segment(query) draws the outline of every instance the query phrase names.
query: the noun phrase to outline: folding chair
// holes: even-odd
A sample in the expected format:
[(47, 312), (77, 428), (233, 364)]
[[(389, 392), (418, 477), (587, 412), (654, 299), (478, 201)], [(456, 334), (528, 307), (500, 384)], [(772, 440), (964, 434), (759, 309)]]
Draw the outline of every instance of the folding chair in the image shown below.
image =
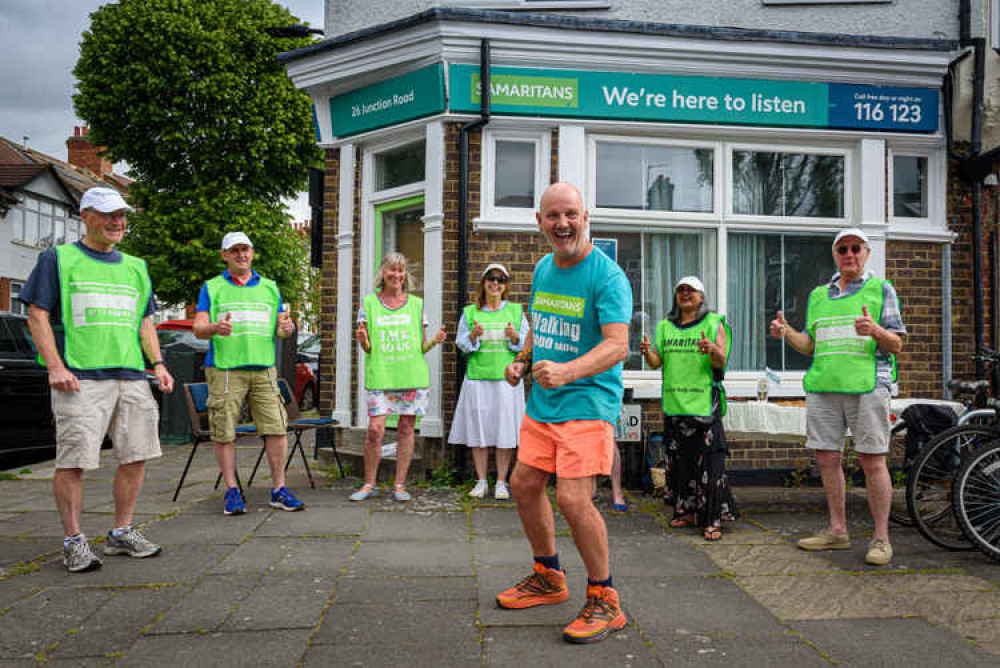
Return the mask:
[[(194, 440), (191, 452), (188, 458), (174, 494), (172, 501), (176, 501), (199, 445), (203, 442), (211, 441), (211, 431), (209, 426), (207, 401), (209, 395), (207, 383), (184, 383), (185, 397)], [(252, 425), (237, 426), (236, 431), (237, 436), (256, 434), (256, 427)], [(237, 470), (236, 474), (237, 482), (242, 494), (242, 486)], [(216, 481), (215, 486), (217, 490), (221, 480), (221, 472)]]
[[(289, 451), (285, 466), (286, 472), (297, 449), (300, 454), (303, 462), (312, 488), (316, 488), (301, 441), (302, 433), (308, 430), (334, 426), (338, 422), (331, 418), (301, 418), (297, 404), (286, 380), (279, 378), (279, 388), (286, 410), (288, 421), (287, 428), (289, 433), (295, 436), (293, 445)], [(258, 456), (257, 460), (248, 482), (248, 488), (252, 485), (252, 481), (265, 453), (266, 444)], [(344, 472), (336, 449), (335, 438), (331, 438), (331, 443), (335, 459), (342, 476)]]

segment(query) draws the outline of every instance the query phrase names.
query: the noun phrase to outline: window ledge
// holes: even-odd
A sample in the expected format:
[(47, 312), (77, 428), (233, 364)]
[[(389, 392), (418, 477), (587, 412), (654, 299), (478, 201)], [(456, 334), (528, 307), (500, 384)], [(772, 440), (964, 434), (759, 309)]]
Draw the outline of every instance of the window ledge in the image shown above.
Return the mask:
[(536, 220), (533, 216), (529, 217), (511, 216), (492, 216), (490, 217), (482, 217), (473, 219), (473, 230), (476, 232), (483, 231), (488, 232), (492, 231), (499, 232), (538, 232), (538, 225)]

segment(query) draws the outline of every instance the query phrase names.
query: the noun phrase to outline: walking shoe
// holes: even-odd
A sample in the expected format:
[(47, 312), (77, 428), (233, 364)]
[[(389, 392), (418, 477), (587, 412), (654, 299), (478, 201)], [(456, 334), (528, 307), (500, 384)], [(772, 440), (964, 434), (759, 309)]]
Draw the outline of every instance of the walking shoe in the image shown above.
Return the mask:
[(365, 485), (358, 490), (352, 493), (349, 497), (349, 501), (363, 501), (378, 496), (378, 489), (367, 485)]
[(497, 481), (495, 487), (494, 496), (496, 500), (508, 500), (510, 497), (510, 493), (509, 488), (506, 482), (502, 481)]
[(617, 591), (612, 587), (589, 585), (587, 589), (587, 600), (577, 618), (564, 629), (563, 637), (567, 642), (579, 644), (593, 643), (602, 640), (610, 633), (621, 629), (626, 625), (627, 620), (619, 605), (619, 597)]
[(412, 497), (410, 493), (406, 491), (402, 485), (395, 485), (394, 490), (394, 497), (395, 501), (400, 502), (407, 502), (411, 501)]
[(849, 536), (846, 534), (836, 535), (826, 529), (817, 533), (813, 536), (801, 539), (797, 543), (799, 548), (809, 551), (834, 550), (839, 550), (850, 549), (851, 543)]
[(549, 569), (535, 561), (532, 575), (528, 576), (512, 587), (498, 594), (496, 600), (499, 607), (513, 609), (522, 609), (541, 605), (562, 603), (569, 599), (569, 593), (565, 583), (565, 573), (556, 569)]
[(488, 480), (478, 480), (475, 486), (468, 494), (471, 498), (481, 499), (487, 494), (488, 490)]
[(134, 558), (144, 558), (154, 556), (160, 553), (162, 549), (159, 545), (153, 543), (144, 537), (135, 527), (130, 525), (125, 527), (121, 535), (115, 536), (113, 531), (108, 532), (107, 537), (103, 551), (105, 555), (127, 555)]
[(78, 538), (64, 540), (63, 547), (63, 562), (69, 572), (84, 572), (94, 570), (100, 568), (103, 563), (92, 551), (84, 535), (81, 533)]
[(245, 505), (238, 487), (227, 488), (224, 498), (224, 515), (236, 515), (245, 513)]
[(283, 486), (277, 490), (272, 490), (271, 495), (270, 507), (276, 508), (291, 512), (305, 510), (305, 504), (296, 498), (292, 492), (287, 487)]
[(889, 564), (893, 556), (893, 551), (890, 543), (880, 539), (875, 539), (869, 542), (868, 550), (865, 557), (865, 562), (869, 564), (881, 566)]

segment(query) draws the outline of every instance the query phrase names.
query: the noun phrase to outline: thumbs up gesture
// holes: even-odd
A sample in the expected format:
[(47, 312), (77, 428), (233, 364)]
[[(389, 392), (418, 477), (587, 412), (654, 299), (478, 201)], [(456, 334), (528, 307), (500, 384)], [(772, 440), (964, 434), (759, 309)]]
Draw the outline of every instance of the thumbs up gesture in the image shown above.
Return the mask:
[(641, 354), (646, 355), (650, 352), (651, 348), (651, 344), (649, 340), (647, 335), (644, 333), (641, 340), (639, 344), (639, 350)]
[(443, 323), (434, 337), (435, 343), (439, 345), (445, 341), (447, 337), (446, 328)]
[(470, 332), (470, 338), (474, 344), (483, 334), (484, 330), (481, 324), (474, 320), (474, 325)]
[(856, 333), (860, 336), (874, 336), (879, 328), (878, 324), (873, 320), (865, 304), (862, 304), (862, 316), (855, 318), (855, 327)]
[(770, 332), (771, 336), (777, 339), (784, 339), (790, 328), (783, 315), (783, 311), (779, 310), (775, 319), (770, 322)]
[(231, 312), (227, 312), (219, 321), (215, 323), (215, 334), (219, 336), (226, 337), (232, 334), (233, 328), (231, 322)]
[(507, 322), (505, 329), (505, 335), (512, 343), (516, 345), (518, 343), (519, 335), (518, 331), (514, 328), (512, 322)]
[(362, 321), (359, 321), (355, 334), (355, 338), (359, 343), (365, 352), (370, 352), (371, 348), (366, 322)]
[(701, 332), (701, 337), (697, 344), (700, 352), (704, 354), (711, 354), (715, 348), (715, 344), (708, 339), (704, 331)]
[(279, 335), (284, 338), (290, 336), (294, 330), (294, 324), (287, 312), (278, 312), (278, 319), (277, 323)]

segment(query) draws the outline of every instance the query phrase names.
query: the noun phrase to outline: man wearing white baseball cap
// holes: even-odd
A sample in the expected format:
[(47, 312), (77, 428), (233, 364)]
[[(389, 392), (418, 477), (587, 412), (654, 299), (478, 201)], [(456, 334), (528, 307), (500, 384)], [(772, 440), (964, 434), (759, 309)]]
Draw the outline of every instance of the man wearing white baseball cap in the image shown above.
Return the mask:
[(895, 355), (902, 351), (905, 330), (895, 290), (889, 282), (875, 277), (865, 266), (871, 251), (867, 235), (858, 228), (846, 228), (836, 234), (833, 244), (833, 259), (838, 270), (827, 284), (814, 288), (808, 302), (805, 331), (797, 331), (789, 326), (780, 310), (770, 326), (771, 334), (813, 359), (802, 383), (807, 394), (807, 446), (815, 449), (828, 505), (829, 527), (813, 536), (799, 540), (799, 547), (806, 550), (851, 549), (845, 510), (846, 486), (841, 464), (847, 427), (851, 431), (854, 448), (865, 474), (867, 497), (875, 528), (864, 560), (871, 565), (887, 565), (894, 556), (888, 534), (888, 519), (892, 501), (892, 482), (884, 459), (889, 447), (889, 407), (891, 386), (895, 381)]
[(106, 434), (110, 436), (119, 465), (114, 481), (115, 523), (106, 540), (104, 554), (143, 558), (157, 555), (162, 549), (144, 537), (131, 523), (133, 510), (143, 483), (146, 460), (161, 456), (158, 435), (158, 410), (146, 379), (143, 351), (151, 362), (161, 390), (171, 392), (174, 381), (160, 357), (159, 343), (151, 316), (157, 310), (145, 262), (114, 249), (127, 232), (127, 212), (132, 210), (116, 189), (97, 187), (86, 190), (80, 201), (81, 215), (86, 231), (82, 240), (48, 249), (41, 254), (19, 297), (29, 305), (29, 329), (48, 374), (57, 438), (56, 470), (53, 476), (53, 491), (64, 530), (64, 564), (70, 572), (90, 571), (101, 566), (80, 529), (83, 470), (100, 468), (100, 449)]
[(254, 247), (248, 236), (242, 231), (228, 232), (222, 239), (221, 255), (227, 266), (223, 273), (204, 283), (199, 296), (193, 330), (196, 337), (210, 340), (205, 369), (209, 392), (209, 419), (218, 464), (227, 486), (224, 502), (224, 515), (244, 514), (245, 506), (236, 478), (235, 463), (235, 431), (243, 402), (248, 397), (258, 434), (264, 437), (272, 481), (272, 489), (269, 506), (287, 511), (302, 511), (306, 507), (285, 485), (285, 460), (287, 448), (287, 416), (279, 389), (275, 365), (275, 336), (287, 339), (294, 331), (294, 324), (283, 310), (281, 297), (276, 283), (252, 270)]

